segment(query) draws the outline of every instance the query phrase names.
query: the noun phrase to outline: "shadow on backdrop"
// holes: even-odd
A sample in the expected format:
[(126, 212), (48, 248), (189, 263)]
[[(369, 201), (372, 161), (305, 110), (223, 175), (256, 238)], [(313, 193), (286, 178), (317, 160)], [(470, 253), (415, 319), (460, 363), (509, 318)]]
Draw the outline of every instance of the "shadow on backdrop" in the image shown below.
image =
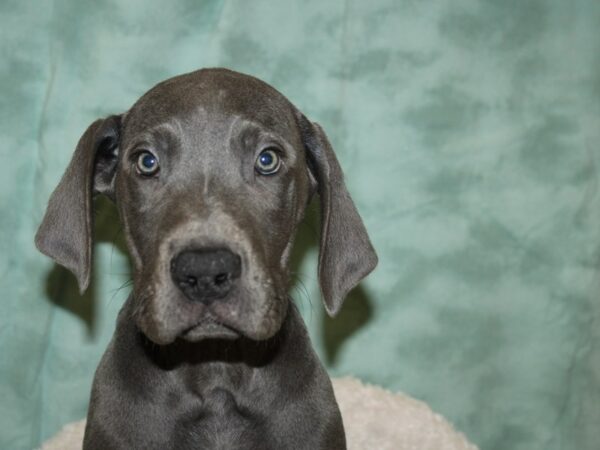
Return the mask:
[[(58, 264), (54, 264), (46, 279), (46, 296), (52, 303), (76, 316), (85, 323), (89, 337), (94, 338), (96, 329), (96, 315), (98, 302), (96, 296), (98, 279), (94, 274), (96, 265), (92, 263), (92, 274), (89, 287), (82, 296), (80, 293), (76, 278), (71, 272)], [(94, 215), (93, 246), (102, 241), (113, 245), (112, 251), (128, 256), (116, 207), (112, 202), (103, 196), (100, 196), (94, 200)]]
[(339, 314), (335, 318), (331, 318), (326, 314), (323, 315), (322, 329), (326, 361), (328, 365), (336, 365), (338, 354), (346, 340), (347, 340), (356, 332), (368, 323), (372, 316), (372, 302), (360, 285), (350, 292)]
[[(322, 312), (321, 330), (325, 354), (326, 364), (330, 366), (335, 364), (340, 351), (344, 344), (354, 333), (367, 324), (372, 317), (372, 302), (360, 285), (350, 292), (337, 316), (331, 319), (326, 313)], [(320, 205), (317, 197), (307, 209), (305, 218), (299, 227), (291, 263), (294, 282), (292, 290), (296, 293), (297, 300), (303, 300), (305, 296), (312, 312), (316, 308), (323, 308), (321, 298), (311, 299), (310, 293), (306, 287), (303, 278), (318, 280), (318, 273), (300, 274), (299, 271), (308, 253), (316, 253), (320, 239)]]

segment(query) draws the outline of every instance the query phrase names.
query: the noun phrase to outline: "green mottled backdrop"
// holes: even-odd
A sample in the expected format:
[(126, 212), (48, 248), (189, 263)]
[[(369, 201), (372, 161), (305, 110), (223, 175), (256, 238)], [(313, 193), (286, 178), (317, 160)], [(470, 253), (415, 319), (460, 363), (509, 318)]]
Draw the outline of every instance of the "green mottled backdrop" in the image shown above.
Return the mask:
[(346, 172), (348, 184), (380, 255), (380, 268), (352, 295), (338, 321), (324, 319), (315, 282), (316, 217), (312, 216), (300, 239), (298, 284), (293, 293), (303, 310), (317, 348), (333, 375), (351, 374), (427, 401), (485, 450), (600, 449), (600, 61), (600, 2), (593, 0), (322, 1), (30, 1), (0, 1), (0, 449), (30, 449), (67, 422), (84, 416), (93, 371), (113, 329), (115, 315), (127, 294), (128, 266), (120, 243), (114, 208), (107, 201), (97, 204), (97, 244), (93, 286), (83, 298), (78, 295), (73, 277), (36, 252), (31, 241), (50, 193), (65, 168), (80, 134), (94, 118), (127, 109), (139, 95), (163, 78), (205, 66), (224, 66), (257, 75), (274, 85), (327, 130)]

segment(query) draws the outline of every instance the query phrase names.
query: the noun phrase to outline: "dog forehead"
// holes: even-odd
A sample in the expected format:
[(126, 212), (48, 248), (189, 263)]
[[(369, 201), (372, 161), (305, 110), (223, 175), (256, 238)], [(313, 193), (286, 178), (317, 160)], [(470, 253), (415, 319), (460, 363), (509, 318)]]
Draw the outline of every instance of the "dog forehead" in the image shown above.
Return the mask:
[(294, 113), (295, 108), (291, 104), (281, 93), (266, 83), (254, 77), (225, 69), (203, 69), (198, 71), (168, 79), (158, 84), (142, 96), (127, 113), (124, 122), (128, 129), (141, 131), (169, 122), (175, 119), (183, 123), (190, 123), (208, 121), (212, 117), (221, 119), (211, 123), (220, 123), (235, 119), (244, 119), (260, 125), (265, 128), (284, 135), (297, 131)]

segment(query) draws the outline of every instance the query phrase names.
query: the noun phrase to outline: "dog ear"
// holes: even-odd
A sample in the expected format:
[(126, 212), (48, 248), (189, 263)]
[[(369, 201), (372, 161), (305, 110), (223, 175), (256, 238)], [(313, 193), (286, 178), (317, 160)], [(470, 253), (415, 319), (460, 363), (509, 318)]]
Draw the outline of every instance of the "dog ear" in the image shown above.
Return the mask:
[(320, 286), (326, 310), (330, 316), (336, 315), (348, 293), (376, 267), (378, 259), (364, 225), (345, 185), (341, 168), (327, 137), (320, 125), (311, 122), (300, 114), (299, 124), (304, 145), (307, 150), (309, 168), (317, 182), (317, 191), (320, 197), (321, 211), (321, 231), (318, 269)]
[(114, 176), (116, 171), (121, 120), (120, 116), (111, 116), (105, 119), (99, 119), (91, 124), (80, 139), (70, 163), (56, 188), (50, 197), (44, 218), (35, 236), (36, 247), (44, 254), (50, 257), (69, 270), (76, 276), (81, 294), (89, 286), (92, 258), (92, 231), (93, 225), (92, 202), (94, 194), (104, 194), (114, 200)]

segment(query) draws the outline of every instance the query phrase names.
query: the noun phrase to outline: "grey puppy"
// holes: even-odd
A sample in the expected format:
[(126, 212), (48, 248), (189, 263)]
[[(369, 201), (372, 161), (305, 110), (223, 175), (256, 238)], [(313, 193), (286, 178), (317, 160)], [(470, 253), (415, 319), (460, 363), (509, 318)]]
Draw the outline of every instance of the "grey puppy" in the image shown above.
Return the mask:
[(321, 234), (319, 260), (319, 281), (327, 313), (335, 316), (348, 292), (377, 265), (377, 258), (363, 224), (345, 186), (340, 166), (322, 129), (299, 112), (282, 94), (258, 79), (224, 69), (205, 69), (166, 80), (148, 91), (128, 112), (93, 122), (82, 136), (66, 172), (51, 197), (36, 239), (37, 248), (76, 275), (82, 293), (89, 285), (92, 260), (93, 197), (101, 193), (116, 202), (133, 265), (133, 291), (119, 314), (115, 334), (99, 366), (94, 379), (84, 443), (85, 450), (130, 449), (344, 449), (346, 445), (342, 421), (330, 380), (311, 346), (303, 321), (287, 294), (290, 283), (290, 255), (296, 230), (315, 191), (319, 194), (321, 207)]

